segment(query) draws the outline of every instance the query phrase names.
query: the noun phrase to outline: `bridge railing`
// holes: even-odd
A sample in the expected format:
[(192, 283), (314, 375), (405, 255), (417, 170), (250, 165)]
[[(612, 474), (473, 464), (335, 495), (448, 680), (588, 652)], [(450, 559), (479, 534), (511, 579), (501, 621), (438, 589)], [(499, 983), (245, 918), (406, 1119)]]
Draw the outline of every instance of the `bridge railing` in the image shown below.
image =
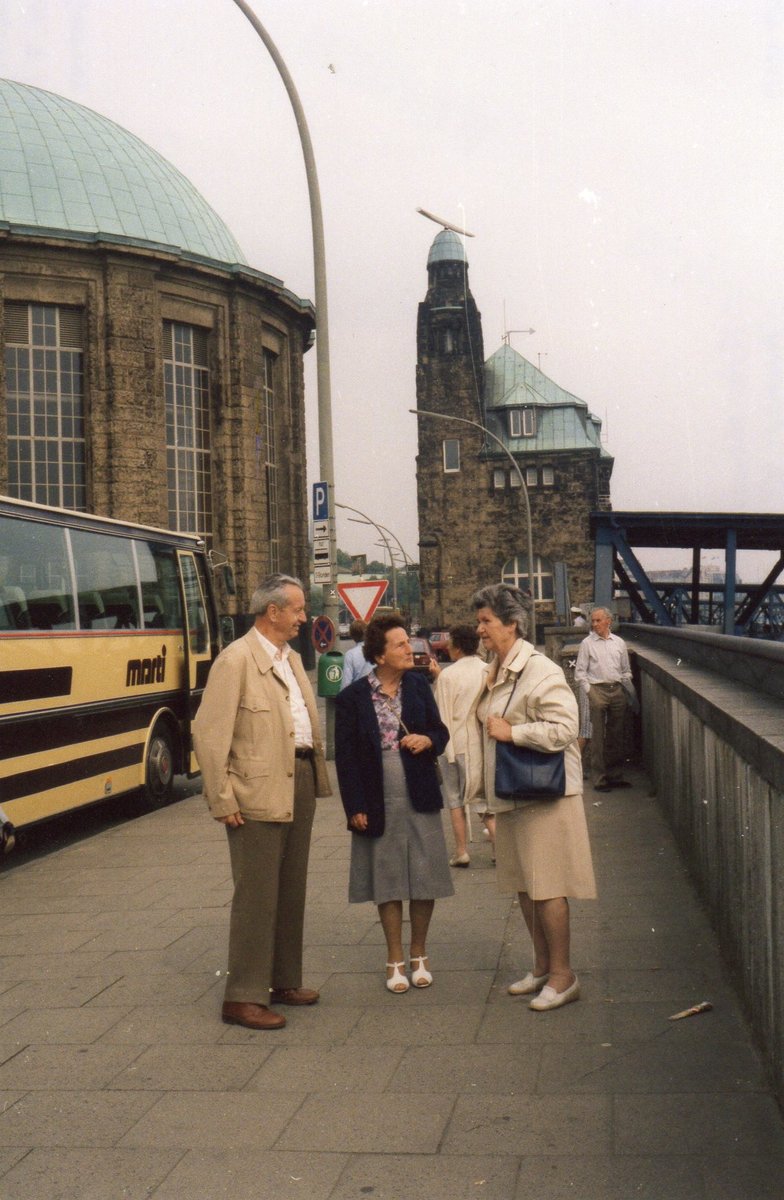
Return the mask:
[(641, 732), (644, 764), (698, 886), (710, 910), (738, 990), (765, 1056), (776, 1093), (784, 1105), (784, 645), (708, 632), (627, 624), (620, 629), (632, 653), (642, 706)]

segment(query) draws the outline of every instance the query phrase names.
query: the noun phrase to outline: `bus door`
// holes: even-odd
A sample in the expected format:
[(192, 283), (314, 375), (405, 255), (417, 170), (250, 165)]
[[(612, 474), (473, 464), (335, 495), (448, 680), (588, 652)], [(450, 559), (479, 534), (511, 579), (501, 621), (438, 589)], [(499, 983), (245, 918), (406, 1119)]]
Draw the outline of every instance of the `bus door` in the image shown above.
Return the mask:
[[(210, 613), (208, 583), (203, 558), (190, 551), (179, 550), (178, 555), (183, 590), (185, 618), (185, 655), (188, 696), (188, 723), (186, 747), (190, 747), (190, 725), (199, 706), (211, 664), (217, 649), (216, 633), (209, 618)], [(189, 761), (186, 765), (189, 774), (199, 771), (191, 748)]]

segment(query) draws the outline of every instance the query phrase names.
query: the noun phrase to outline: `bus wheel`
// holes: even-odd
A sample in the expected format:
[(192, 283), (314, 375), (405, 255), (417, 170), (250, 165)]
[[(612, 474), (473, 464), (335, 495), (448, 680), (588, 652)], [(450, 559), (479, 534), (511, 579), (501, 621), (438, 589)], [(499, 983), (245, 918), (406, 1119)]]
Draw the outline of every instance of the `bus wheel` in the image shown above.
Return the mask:
[(163, 724), (159, 724), (153, 732), (147, 754), (144, 791), (146, 799), (153, 804), (165, 804), (172, 798), (173, 789), (175, 756), (171, 731)]

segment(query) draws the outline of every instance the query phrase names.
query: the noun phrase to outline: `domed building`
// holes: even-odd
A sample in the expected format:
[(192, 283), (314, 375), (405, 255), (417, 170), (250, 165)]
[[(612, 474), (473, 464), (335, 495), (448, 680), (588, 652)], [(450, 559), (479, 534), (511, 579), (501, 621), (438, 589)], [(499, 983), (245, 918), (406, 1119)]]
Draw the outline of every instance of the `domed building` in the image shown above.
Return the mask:
[(111, 121), (76, 103), (31, 86), (0, 80), (0, 330), (5, 366), (0, 395), (0, 494), (202, 535), (210, 546), (228, 557), (237, 582), (237, 600), (220, 597), (225, 611), (244, 608), (262, 573), (278, 569), (308, 575), (303, 357), (314, 336), (314, 307), (287, 290), (281, 281), (249, 266), (229, 229), (188, 180), (153, 149)]
[[(428, 288), (417, 317), (417, 407), (458, 421), (418, 417), (417, 477), (421, 582), (425, 624), (440, 628), (468, 617), (471, 594), (481, 585), (504, 581), (520, 587), (535, 596), (537, 625), (551, 623), (567, 604), (587, 602), (593, 597), (594, 548), (590, 530), (590, 513), (609, 509), (613, 459), (601, 445), (601, 423), (582, 400), (561, 388), (510, 346), (507, 339), (485, 362), (481, 318), (469, 286), (467, 259), (462, 239), (448, 228), (436, 234), (428, 255)], [(529, 571), (526, 496), (530, 513), (533, 571)]]

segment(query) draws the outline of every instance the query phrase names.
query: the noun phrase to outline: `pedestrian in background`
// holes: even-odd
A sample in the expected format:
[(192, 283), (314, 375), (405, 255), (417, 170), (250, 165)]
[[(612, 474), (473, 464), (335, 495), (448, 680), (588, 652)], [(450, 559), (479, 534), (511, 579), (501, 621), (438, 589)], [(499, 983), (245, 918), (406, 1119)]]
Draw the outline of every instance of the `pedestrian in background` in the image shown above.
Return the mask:
[(626, 645), (623, 639), (611, 632), (612, 615), (606, 607), (595, 607), (591, 613), (591, 631), (579, 646), (574, 675), (575, 681), (589, 702), (591, 730), (590, 753), (594, 789), (606, 793), (615, 788), (628, 788), (631, 784), (621, 777), (625, 746), (625, 722), (627, 706), (638, 707)]
[(230, 922), (228, 966), (222, 1020), (260, 1031), (285, 1026), (285, 1016), (270, 1009), (268, 1004), (309, 1005), (318, 1002), (319, 992), (302, 986), (303, 926), (309, 851), (316, 796), (331, 795), (314, 696), (300, 658), (288, 645), (306, 619), (304, 588), (298, 579), (277, 573), (262, 580), (250, 603), (256, 622), (244, 637), (230, 644), (213, 663), (193, 728), (194, 747), (201, 769), (205, 796), (213, 817), (226, 826), (234, 887)]
[(447, 649), (451, 665), (436, 671), (435, 698), (441, 717), (449, 731), (450, 739), (443, 754), (439, 760), (446, 806), (449, 810), (455, 844), (455, 851), (449, 866), (467, 868), (471, 862), (467, 847), (467, 831), (465, 787), (466, 779), (465, 768), (466, 722), (470, 708), (481, 688), (488, 669), (486, 663), (478, 657), (479, 635), (473, 625), (454, 625), (449, 630)]
[(353, 682), (369, 673), (372, 668), (372, 663), (368, 662), (364, 655), (362, 644), (367, 626), (363, 620), (356, 619), (351, 622), (348, 633), (355, 643), (345, 654), (343, 664), (343, 673), (339, 690), (343, 690)]

